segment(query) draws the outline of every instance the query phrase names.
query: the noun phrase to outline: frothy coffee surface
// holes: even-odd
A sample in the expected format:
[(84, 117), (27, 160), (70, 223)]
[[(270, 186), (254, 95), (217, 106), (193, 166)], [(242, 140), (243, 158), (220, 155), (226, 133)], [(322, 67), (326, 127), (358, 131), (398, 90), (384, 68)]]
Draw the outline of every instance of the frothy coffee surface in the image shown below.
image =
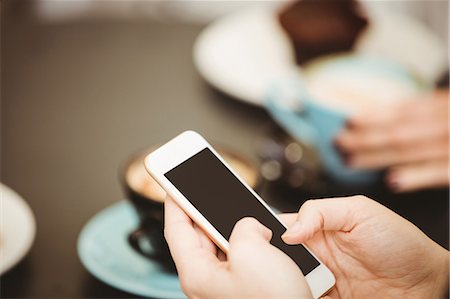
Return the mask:
[(306, 80), (309, 94), (313, 100), (330, 108), (345, 112), (354, 113), (370, 109), (375, 106), (383, 105), (387, 105), (397, 101), (410, 99), (418, 95), (419, 91), (417, 85), (406, 80), (394, 79), (391, 77), (384, 77), (379, 74), (372, 74), (364, 72), (358, 73), (355, 71), (351, 72), (329, 73), (318, 71), (307, 75)]
[(133, 190), (150, 198), (154, 200), (159, 202), (163, 202), (166, 195), (166, 193), (154, 179), (149, 175), (144, 166), (144, 157), (142, 156), (132, 162), (129, 167), (126, 174), (126, 179), (127, 183)]
[[(128, 185), (134, 190), (148, 198), (158, 202), (163, 202), (165, 198), (166, 193), (154, 179), (149, 175), (144, 166), (144, 161), (145, 155), (142, 155), (134, 160), (128, 167), (126, 174), (126, 180)], [(249, 186), (254, 187), (256, 186), (258, 178), (258, 173), (256, 168), (252, 164), (233, 154), (231, 154), (225, 151), (218, 150), (219, 153), (228, 163), (244, 180)]]

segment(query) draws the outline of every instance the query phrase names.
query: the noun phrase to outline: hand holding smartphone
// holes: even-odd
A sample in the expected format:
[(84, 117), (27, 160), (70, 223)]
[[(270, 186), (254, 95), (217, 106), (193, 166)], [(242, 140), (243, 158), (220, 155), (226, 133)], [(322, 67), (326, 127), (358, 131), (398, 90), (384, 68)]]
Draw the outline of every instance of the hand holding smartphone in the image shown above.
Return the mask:
[(253, 217), (274, 232), (271, 243), (289, 256), (299, 267), (302, 271), (310, 288), (314, 298), (318, 298), (329, 290), (335, 284), (335, 278), (328, 268), (315, 257), (308, 249), (301, 245), (291, 246), (284, 243), (281, 238), (286, 228), (269, 207), (226, 163), (203, 137), (192, 131), (186, 131), (176, 137), (147, 156), (145, 162), (146, 169), (196, 224), (227, 254), (229, 247), (228, 240), (235, 224), (244, 217)]

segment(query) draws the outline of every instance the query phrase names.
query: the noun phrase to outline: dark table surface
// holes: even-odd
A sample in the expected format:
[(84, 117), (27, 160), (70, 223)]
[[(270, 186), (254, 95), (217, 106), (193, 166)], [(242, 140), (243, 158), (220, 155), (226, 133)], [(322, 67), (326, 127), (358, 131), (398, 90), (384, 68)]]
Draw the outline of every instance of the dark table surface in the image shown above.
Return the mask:
[[(118, 167), (130, 154), (146, 146), (162, 142), (188, 128), (196, 130), (206, 136), (255, 158), (257, 140), (272, 122), (264, 110), (235, 101), (209, 88), (197, 74), (191, 59), (193, 43), (202, 26), (190, 23), (106, 18), (54, 23), (38, 20), (27, 7), (6, 5), (2, 8), (1, 83), (1, 181), (15, 190), (24, 197), (34, 211), (37, 222), (37, 236), (29, 255), (16, 267), (1, 277), (1, 297), (54, 298), (134, 297), (109, 287), (93, 277), (84, 269), (77, 256), (76, 245), (78, 234), (88, 220), (102, 209), (125, 197), (118, 179)], [(448, 249), (448, 190), (437, 190), (396, 196), (379, 187), (361, 191), (377, 199), (412, 221), (436, 241)], [(282, 210), (295, 210), (307, 196), (281, 188), (267, 187), (264, 192), (266, 199)]]

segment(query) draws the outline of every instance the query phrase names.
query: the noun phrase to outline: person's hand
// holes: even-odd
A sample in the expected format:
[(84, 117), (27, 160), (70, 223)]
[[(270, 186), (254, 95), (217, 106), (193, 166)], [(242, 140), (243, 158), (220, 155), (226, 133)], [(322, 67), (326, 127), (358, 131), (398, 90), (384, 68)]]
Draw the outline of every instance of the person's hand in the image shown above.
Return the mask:
[(421, 99), (409, 101), (404, 101), (387, 106), (381, 106), (375, 109), (351, 116), (345, 129), (337, 136), (336, 145), (342, 152), (349, 167), (357, 169), (375, 169), (388, 168), (386, 180), (391, 189), (397, 192), (410, 191), (425, 188), (449, 186), (448, 170), (449, 160), (449, 90), (440, 90), (431, 95), (429, 99)]
[(285, 214), (281, 217), (289, 227), (282, 239), (289, 244), (305, 244), (334, 274), (336, 278), (336, 284), (328, 296), (332, 298), (387, 298), (430, 299), (443, 298), (448, 288), (448, 282), (449, 252), (430, 239), (414, 225), (380, 204), (363, 196), (316, 200), (309, 200), (302, 205), (298, 214)]
[(285, 254), (269, 243), (271, 236), (271, 231), (253, 218), (244, 218), (236, 224), (229, 240), (230, 247), (227, 257), (221, 256), (216, 247), (210, 240), (171, 199), (167, 198), (165, 202), (165, 224), (164, 233), (177, 269), (183, 291), (190, 298), (293, 298), (308, 299), (312, 298), (309, 288), (301, 271), (295, 263)]

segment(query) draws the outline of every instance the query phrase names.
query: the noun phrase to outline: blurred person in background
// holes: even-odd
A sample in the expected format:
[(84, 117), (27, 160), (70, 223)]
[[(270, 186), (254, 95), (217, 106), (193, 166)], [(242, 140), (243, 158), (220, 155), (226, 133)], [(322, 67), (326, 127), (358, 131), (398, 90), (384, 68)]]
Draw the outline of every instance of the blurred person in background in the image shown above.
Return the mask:
[[(325, 298), (406, 298), (413, 299), (434, 298), (447, 298), (449, 273), (449, 252), (430, 239), (413, 224), (375, 201), (362, 196), (316, 200), (311, 200), (303, 204), (298, 214), (283, 214), (282, 218), (289, 228), (283, 236), (284, 241), (289, 244), (304, 244), (316, 254), (335, 275), (336, 284)], [(312, 298), (309, 288), (301, 271), (292, 259), (270, 243), (272, 232), (253, 218), (245, 218), (236, 223), (230, 238), (230, 249), (226, 258), (217, 248), (202, 230), (193, 224), (189, 217), (178, 207), (172, 199), (167, 198), (165, 202), (165, 236), (176, 265), (182, 287), (189, 298), (203, 299), (210, 298)]]
[(410, 191), (427, 188), (444, 187), (449, 186), (448, 168), (449, 162), (449, 90), (437, 90), (432, 94), (416, 101), (406, 101), (393, 104), (388, 107), (381, 106), (375, 111), (370, 111), (352, 116), (347, 123), (346, 129), (340, 133), (336, 140), (336, 145), (342, 152), (348, 166), (357, 169), (376, 169), (387, 168), (386, 182), (393, 191), (400, 192)]
[[(345, 129), (334, 140), (349, 168), (366, 170), (387, 169), (386, 184), (395, 192), (406, 192), (429, 188), (449, 187), (448, 169), (449, 159), (449, 146), (448, 75), (439, 83), (447, 87), (410, 101), (402, 101), (386, 105), (380, 104), (377, 109), (350, 116)], [(447, 47), (448, 39), (448, 4), (441, 2), (430, 3), (426, 2), (363, 2), (354, 0), (332, 1), (322, 1), (304, 0), (294, 2), (284, 10), (280, 16), (281, 24), (292, 40), (296, 53), (297, 63), (302, 64), (320, 56), (342, 52), (353, 51), (358, 38), (370, 25), (371, 20), (366, 14), (364, 9), (384, 10), (389, 9), (405, 12), (420, 20), (437, 34)]]

